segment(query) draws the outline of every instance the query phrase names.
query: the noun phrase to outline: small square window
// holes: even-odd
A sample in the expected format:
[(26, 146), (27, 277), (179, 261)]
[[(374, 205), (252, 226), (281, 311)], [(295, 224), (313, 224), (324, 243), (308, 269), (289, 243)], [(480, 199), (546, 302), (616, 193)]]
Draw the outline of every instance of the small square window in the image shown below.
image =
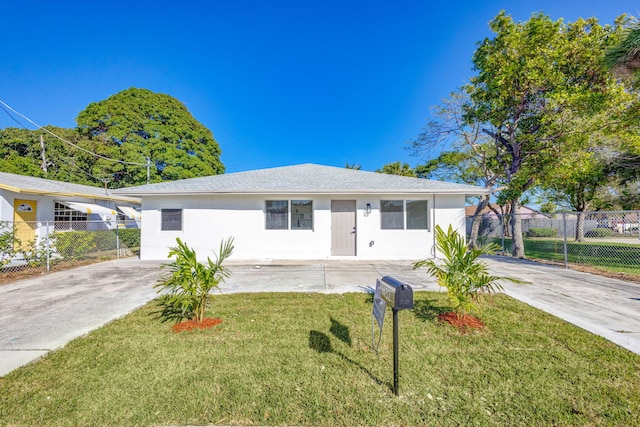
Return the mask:
[(266, 229), (288, 229), (288, 200), (267, 200), (266, 203), (265, 214), (266, 212)]
[(380, 209), (381, 213), (381, 229), (404, 229), (404, 221), (403, 200), (382, 200)]
[(182, 231), (182, 209), (161, 209), (161, 231)]

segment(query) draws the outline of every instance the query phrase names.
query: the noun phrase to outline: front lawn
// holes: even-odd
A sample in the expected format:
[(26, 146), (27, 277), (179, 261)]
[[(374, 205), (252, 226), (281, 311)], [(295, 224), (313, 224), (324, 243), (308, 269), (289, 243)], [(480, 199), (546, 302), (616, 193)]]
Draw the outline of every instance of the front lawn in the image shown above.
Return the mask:
[(0, 424), (33, 426), (82, 425), (344, 425), (640, 425), (640, 356), (505, 296), (496, 296), (481, 314), (487, 329), (462, 334), (450, 326), (439, 323), (435, 316), (447, 309), (444, 293), (416, 292), (414, 311), (400, 311), (400, 397), (393, 395), (391, 316), (388, 310), (379, 356), (371, 348), (371, 295), (361, 294), (329, 295), (293, 293), (240, 294), (216, 296), (214, 316), (223, 318), (223, 323), (211, 329), (176, 334), (151, 316), (153, 304), (67, 345), (47, 357), (0, 379)]

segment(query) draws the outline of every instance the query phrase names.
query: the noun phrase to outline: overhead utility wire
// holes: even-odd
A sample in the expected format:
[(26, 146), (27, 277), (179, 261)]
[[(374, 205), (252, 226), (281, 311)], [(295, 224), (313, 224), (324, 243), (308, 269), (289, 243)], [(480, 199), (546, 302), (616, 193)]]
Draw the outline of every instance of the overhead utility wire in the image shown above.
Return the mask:
[[(64, 160), (60, 156), (57, 160), (71, 167), (76, 169), (91, 178), (97, 181), (102, 181), (103, 179), (95, 176), (76, 165), (72, 163), (68, 162)], [(19, 125), (26, 130), (31, 131), (24, 124), (17, 119), (4, 107), (0, 104), (0, 108), (13, 120)]]
[(0, 108), (14, 121), (24, 128), (28, 130), (25, 126), (10, 113), (4, 106), (0, 105)]
[[(142, 166), (148, 167), (148, 163), (144, 164), (133, 162), (129, 162), (121, 160), (115, 159), (110, 158), (93, 152), (89, 150), (83, 148), (69, 141), (68, 141), (36, 123), (32, 120), (24, 115), (15, 110), (10, 106), (0, 99), (0, 103), (13, 112), (26, 120), (35, 126), (39, 129), (44, 131), (50, 134), (56, 138), (80, 150), (99, 158), (106, 160), (123, 164)], [(11, 117), (16, 121), (16, 118)]]

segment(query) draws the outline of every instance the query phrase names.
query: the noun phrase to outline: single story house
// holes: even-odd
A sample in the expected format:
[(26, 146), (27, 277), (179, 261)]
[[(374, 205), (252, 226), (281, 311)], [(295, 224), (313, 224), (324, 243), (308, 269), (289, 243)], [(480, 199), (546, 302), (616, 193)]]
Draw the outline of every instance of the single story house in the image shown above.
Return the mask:
[(483, 194), (486, 190), (481, 187), (311, 164), (264, 169), (173, 181), (119, 189), (113, 194), (142, 197), (141, 260), (164, 260), (178, 237), (205, 259), (218, 249), (222, 239), (233, 236), (235, 240), (233, 259), (250, 260), (280, 260), (285, 259), (308, 260), (343, 259), (368, 260), (395, 259), (420, 259), (434, 256), (434, 225), (438, 224), (445, 228), (451, 225), (465, 235), (465, 196)]
[(16, 236), (23, 242), (32, 241), (59, 227), (66, 227), (75, 222), (102, 221), (106, 227), (115, 227), (116, 221), (119, 217), (139, 220), (139, 212), (135, 209), (140, 207), (140, 198), (116, 195), (103, 188), (57, 181), (8, 173), (0, 172), (0, 222), (10, 222), (15, 224)]

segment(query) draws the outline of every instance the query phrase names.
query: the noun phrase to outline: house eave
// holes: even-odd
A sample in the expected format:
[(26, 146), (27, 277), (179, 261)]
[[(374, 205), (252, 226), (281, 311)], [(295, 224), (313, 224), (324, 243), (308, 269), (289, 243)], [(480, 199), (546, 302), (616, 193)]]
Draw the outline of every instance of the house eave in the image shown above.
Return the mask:
[(178, 192), (174, 191), (160, 192), (162, 191), (134, 193), (138, 197), (161, 196), (199, 196), (222, 195), (245, 195), (250, 196), (279, 195), (358, 195), (392, 194), (439, 195), (460, 195), (471, 196), (487, 194), (487, 191), (467, 190), (427, 190), (405, 189), (379, 189), (375, 190), (329, 190), (325, 191), (311, 190), (290, 190), (238, 191), (205, 191), (201, 190), (195, 191), (182, 191)]
[(69, 198), (78, 197), (102, 200), (117, 201), (140, 204), (140, 199), (136, 197), (132, 196), (105, 194), (104, 195), (84, 193), (68, 192), (60, 192), (16, 187), (4, 184), (0, 184), (0, 189), (20, 194), (30, 195), (49, 196), (63, 198)]

